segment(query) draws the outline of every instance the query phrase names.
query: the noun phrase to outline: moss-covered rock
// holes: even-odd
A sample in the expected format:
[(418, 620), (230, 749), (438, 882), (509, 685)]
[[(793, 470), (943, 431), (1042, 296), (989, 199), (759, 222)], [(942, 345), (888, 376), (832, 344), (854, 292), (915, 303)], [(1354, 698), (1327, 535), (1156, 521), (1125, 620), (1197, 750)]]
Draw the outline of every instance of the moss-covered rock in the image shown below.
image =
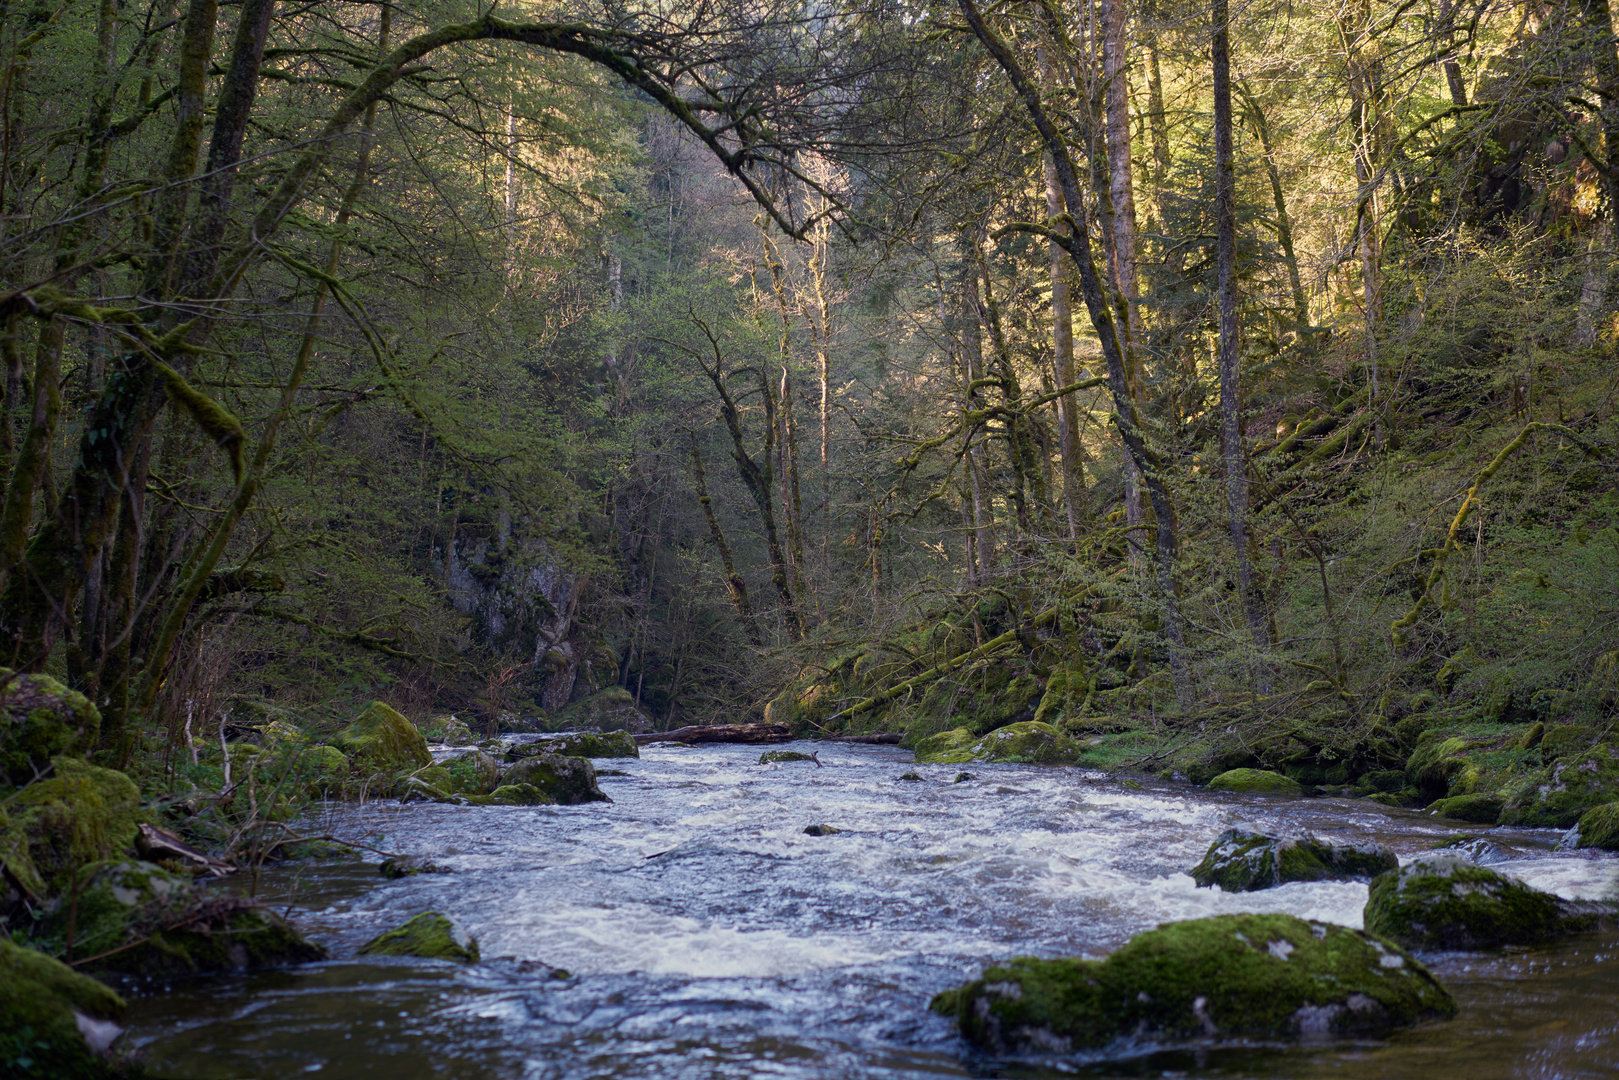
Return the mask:
[(502, 784), (487, 794), (477, 795), (469, 795), (461, 797), (466, 804), (481, 806), (530, 806), (555, 805), (557, 801), (544, 791), (531, 784)]
[(806, 686), (796, 686), (790, 688), (767, 703), (763, 711), (764, 723), (782, 723), (793, 729), (798, 730), (818, 723), (829, 715), (832, 708), (833, 696), (829, 688), (822, 684), (813, 684)]
[(95, 862), (116, 858), (132, 850), (141, 815), (139, 791), (124, 773), (95, 766), (74, 758), (55, 758), (51, 775), (21, 788), (13, 797), (8, 809), (8, 866), (20, 855), (20, 846), (27, 846), (27, 860), (47, 893), (63, 891), (78, 869)]
[(1591, 748), (1597, 740), (1597, 732), (1592, 728), (1581, 725), (1569, 724), (1558, 724), (1545, 727), (1539, 745), (1543, 758), (1549, 761), (1570, 754), (1576, 754)]
[(423, 729), (424, 736), (439, 743), (454, 746), (470, 746), (476, 742), (476, 737), (467, 724), (454, 715), (433, 718)]
[(1610, 802), (1587, 811), (1579, 818), (1568, 846), (1579, 848), (1597, 848), (1610, 851), (1619, 851), (1619, 802)]
[(758, 764), (786, 763), (804, 761), (814, 761), (819, 764), (817, 759), (812, 755), (796, 751), (782, 750), (770, 750), (761, 754)]
[(336, 746), (345, 753), (357, 770), (370, 774), (413, 770), (430, 765), (433, 761), (425, 738), (411, 721), (381, 701), (374, 701), (333, 740)]
[(1254, 891), (1296, 881), (1340, 880), (1368, 880), (1399, 865), (1393, 850), (1377, 843), (1353, 844), (1333, 844), (1311, 836), (1275, 838), (1238, 827), (1227, 830), (1216, 839), (1200, 863), (1190, 872), (1199, 887), (1220, 886), (1225, 892)]
[(435, 911), (429, 911), (418, 915), (399, 927), (385, 932), (363, 945), (359, 951), (361, 955), (403, 956), (476, 962), (480, 959), (478, 945), (474, 937), (454, 919)]
[(1245, 768), (1239, 768), (1224, 772), (1211, 779), (1208, 784), (1210, 790), (1252, 794), (1301, 795), (1303, 791), (1302, 786), (1295, 780), (1273, 771)]
[(916, 747), (916, 762), (922, 764), (959, 764), (976, 761), (989, 762), (997, 761), (1042, 764), (1071, 764), (1077, 761), (1082, 749), (1077, 741), (1052, 725), (1042, 722), (1027, 721), (998, 728), (981, 737), (977, 736), (968, 728), (960, 728), (924, 739)]
[(614, 685), (569, 705), (556, 713), (550, 721), (553, 730), (573, 730), (622, 731), (634, 734), (650, 732), (653, 728), (651, 720), (635, 706), (635, 697), (622, 687)]
[(1609, 906), (1571, 901), (1532, 888), (1515, 879), (1454, 855), (1431, 855), (1374, 879), (1363, 916), (1367, 930), (1413, 949), (1466, 950), (1533, 942), (1557, 935), (1597, 928)]
[(964, 1035), (976, 1045), (997, 1054), (1048, 1055), (1101, 1047), (1122, 1038), (1161, 1040), (1373, 1034), (1456, 1012), (1453, 999), (1419, 962), (1399, 948), (1363, 932), (1288, 915), (1228, 915), (1170, 924), (1137, 936), (1104, 960), (1019, 958), (985, 971), (980, 979), (934, 998), (933, 1009), (956, 1018)]
[(1526, 776), (1514, 784), (1501, 789), (1506, 802), (1499, 819), (1501, 824), (1540, 827), (1569, 828), (1588, 810), (1619, 799), (1619, 745), (1603, 742), (1590, 750), (1557, 758), (1544, 769)]
[(7, 1076), (49, 1077), (64, 1080), (87, 1080), (111, 1075), (105, 1052), (121, 1030), (117, 1023), (127, 1008), (123, 999), (108, 987), (44, 954), (20, 946), (0, 934), (0, 1072)]
[(93, 970), (121, 972), (150, 978), (271, 967), (322, 959), (326, 951), (304, 938), (272, 912), (244, 898), (212, 894), (189, 878), (147, 862), (120, 859), (85, 868), (72, 901), (61, 899), (40, 928), (42, 936), (66, 948), (71, 926), (72, 952)]
[(1430, 811), (1445, 817), (1476, 824), (1494, 824), (1499, 818), (1505, 802), (1498, 794), (1470, 794), (1436, 800), (1427, 807)]
[(0, 783), (19, 785), (35, 777), (57, 756), (81, 756), (92, 747), (100, 729), (99, 711), (83, 695), (42, 674), (15, 674), (11, 669), (0, 667)]
[(584, 757), (543, 756), (521, 760), (507, 767), (502, 774), (501, 783), (503, 787), (529, 785), (544, 793), (550, 801), (560, 805), (573, 805), (596, 801), (612, 802), (597, 786), (594, 766)]
[(479, 749), (467, 749), (441, 759), (431, 772), (436, 771), (439, 777), (432, 783), (453, 794), (469, 795), (489, 793), (499, 784), (503, 766), (492, 754)]
[(394, 785), (393, 796), (401, 802), (433, 802), (437, 803), (454, 802), (455, 798), (447, 788), (447, 774), (445, 774), (446, 786), (435, 784), (428, 774), (443, 773), (443, 770), (429, 769), (420, 774), (403, 777)]
[(572, 756), (596, 759), (611, 758), (639, 758), (639, 751), (633, 735), (629, 731), (616, 730), (604, 732), (569, 732), (535, 742), (513, 745), (506, 755), (511, 760), (544, 755)]

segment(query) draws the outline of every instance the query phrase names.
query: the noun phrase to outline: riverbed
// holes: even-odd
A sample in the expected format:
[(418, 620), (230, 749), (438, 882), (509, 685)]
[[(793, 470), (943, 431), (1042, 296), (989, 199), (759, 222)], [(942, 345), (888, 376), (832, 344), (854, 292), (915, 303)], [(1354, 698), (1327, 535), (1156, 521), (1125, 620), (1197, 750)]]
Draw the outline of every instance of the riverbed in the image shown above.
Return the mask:
[[(538, 808), (333, 803), (304, 825), (432, 861), (454, 872), (382, 880), (374, 860), (304, 860), (267, 867), (256, 888), (332, 956), (308, 967), (146, 988), (132, 1003), (130, 1032), (154, 1075), (176, 1080), (299, 1076), (554, 1080), (625, 1078), (862, 1078), (1093, 1075), (1411, 1080), (1612, 1077), (1619, 1073), (1619, 934), (1580, 935), (1543, 948), (1424, 957), (1459, 1001), (1459, 1016), (1372, 1042), (1142, 1049), (1129, 1059), (1007, 1063), (979, 1058), (927, 1004), (934, 993), (973, 978), (986, 963), (1017, 955), (1098, 957), (1158, 923), (1230, 912), (1283, 912), (1359, 928), (1366, 884), (1309, 882), (1235, 895), (1195, 888), (1186, 872), (1229, 824), (1388, 843), (1404, 860), (1455, 837), (1457, 823), (1350, 799), (1275, 799), (1116, 779), (1083, 769), (1009, 765), (917, 766), (897, 747), (793, 744), (821, 761), (758, 765), (759, 747), (652, 745), (636, 760), (597, 761), (610, 803)], [(1619, 896), (1619, 856), (1554, 852), (1555, 832), (1491, 828), (1496, 869), (1572, 899)], [(453, 915), (478, 938), (484, 959), (477, 966), (418, 960), (361, 961), (355, 952), (368, 938), (429, 908)], [(806, 836), (811, 824), (839, 831)]]

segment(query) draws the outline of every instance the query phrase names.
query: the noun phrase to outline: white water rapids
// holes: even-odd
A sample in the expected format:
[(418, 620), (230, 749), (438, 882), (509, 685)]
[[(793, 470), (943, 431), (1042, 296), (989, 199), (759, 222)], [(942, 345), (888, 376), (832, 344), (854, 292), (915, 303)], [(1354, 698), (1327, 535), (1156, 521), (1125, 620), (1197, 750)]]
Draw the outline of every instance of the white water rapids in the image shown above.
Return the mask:
[[(596, 762), (627, 774), (600, 780), (613, 802), (574, 807), (330, 806), (315, 827), (430, 860), (455, 872), (383, 881), (371, 863), (289, 863), (268, 872), (260, 893), (294, 908), (293, 921), (333, 951), (326, 964), (176, 987), (138, 1002), (135, 1031), (157, 1076), (246, 1078), (296, 1075), (489, 1078), (714, 1077), (840, 1078), (1046, 1074), (1041, 1068), (1109, 1075), (1512, 1077), (1613, 1076), (1619, 1057), (1619, 939), (1593, 934), (1547, 949), (1434, 958), (1434, 967), (1464, 1005), (1461, 1017), (1371, 1044), (1162, 1052), (1126, 1062), (1011, 1066), (974, 1057), (948, 1021), (927, 1011), (930, 996), (1011, 955), (1100, 955), (1161, 922), (1241, 911), (1281, 912), (1358, 927), (1368, 887), (1355, 883), (1296, 884), (1244, 895), (1195, 888), (1187, 873), (1219, 832), (1237, 820), (1274, 832), (1312, 831), (1328, 839), (1380, 839), (1407, 859), (1454, 834), (1455, 824), (1352, 800), (1288, 800), (1222, 795), (1180, 785), (1132, 786), (1086, 770), (1005, 765), (948, 766), (916, 766), (897, 748), (816, 744), (822, 763), (756, 764), (759, 747), (646, 747), (640, 760)], [(1491, 829), (1490, 837), (1517, 856), (1494, 867), (1568, 897), (1612, 896), (1619, 887), (1619, 858), (1550, 852), (1555, 833)], [(364, 940), (428, 908), (454, 916), (478, 938), (485, 962), (355, 961)], [(840, 830), (824, 837), (803, 834), (814, 823)]]

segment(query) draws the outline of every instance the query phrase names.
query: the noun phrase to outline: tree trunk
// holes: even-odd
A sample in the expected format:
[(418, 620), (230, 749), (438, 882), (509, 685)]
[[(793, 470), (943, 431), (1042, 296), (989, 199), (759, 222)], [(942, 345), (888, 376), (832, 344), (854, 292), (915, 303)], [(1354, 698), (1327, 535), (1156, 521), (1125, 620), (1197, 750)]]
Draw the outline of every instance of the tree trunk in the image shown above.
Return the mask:
[[(1054, 403), (1057, 411), (1059, 456), (1069, 541), (1077, 540), (1089, 512), (1084, 478), (1075, 395), (1069, 394), (1061, 397)], [(1054, 350), (1054, 373), (1059, 388), (1075, 383), (1074, 349), (1070, 282), (1071, 266), (1062, 245), (1053, 240), (1048, 242)], [(1049, 227), (1058, 232), (1071, 233), (1068, 215), (1052, 158), (1048, 152), (1043, 157)], [(1049, 56), (1041, 55), (1042, 77), (1049, 88), (1053, 81)]]
[[(1228, 0), (1212, 0), (1212, 50), (1216, 181), (1217, 275), (1221, 430), (1229, 527), (1237, 569), (1240, 594), (1255, 648), (1262, 652), (1269, 648), (1267, 616), (1262, 590), (1256, 586), (1249, 550), (1248, 517), (1248, 485), (1241, 427), (1239, 326), (1237, 308), (1236, 221)], [(1258, 694), (1270, 693), (1270, 679), (1263, 658), (1256, 665)]]
[(1271, 188), (1276, 216), (1275, 229), (1279, 245), (1282, 249), (1294, 308), (1294, 329), (1301, 332), (1311, 325), (1307, 300), (1294, 248), (1292, 228), (1269, 129), (1262, 107), (1244, 84), (1238, 82), (1237, 88), (1244, 100), (1247, 115), (1259, 139)]
[(748, 596), (745, 580), (737, 573), (730, 548), (717, 521), (707, 487), (705, 470), (695, 432), (690, 434), (694, 482), (712, 541), (721, 559), (729, 595), (741, 623), (751, 642), (756, 645), (760, 644), (755, 619)]

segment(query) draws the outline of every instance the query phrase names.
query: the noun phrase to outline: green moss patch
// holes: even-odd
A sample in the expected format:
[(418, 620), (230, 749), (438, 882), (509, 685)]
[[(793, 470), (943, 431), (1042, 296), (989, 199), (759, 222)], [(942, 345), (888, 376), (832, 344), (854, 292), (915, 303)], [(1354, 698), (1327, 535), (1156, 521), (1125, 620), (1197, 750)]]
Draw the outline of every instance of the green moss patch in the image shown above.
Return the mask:
[(101, 719), (98, 710), (84, 696), (44, 674), (15, 674), (11, 669), (0, 667), (0, 781), (15, 785), (23, 784), (45, 769), (52, 759), (62, 755), (81, 756), (92, 747), (99, 732)]
[(916, 760), (918, 764), (956, 764), (997, 761), (1042, 764), (1072, 764), (1078, 762), (1082, 749), (1074, 739), (1052, 725), (1042, 722), (1026, 721), (998, 728), (979, 738), (969, 728), (959, 728), (923, 740), (917, 745)]
[(22, 849), (26, 848), (26, 863), (47, 892), (56, 893), (65, 889), (78, 869), (92, 863), (115, 858), (132, 850), (141, 816), (139, 791), (127, 775), (65, 756), (54, 759), (52, 775), (18, 790), (8, 809), (10, 828), (6, 830), (7, 865), (23, 865)]
[(0, 935), (0, 1071), (6, 1075), (64, 1078), (96, 1078), (112, 1075), (103, 1052), (120, 1030), (116, 1025), (127, 1005), (117, 993), (95, 980), (42, 953), (18, 945)]
[(1276, 772), (1249, 768), (1237, 768), (1222, 773), (1209, 780), (1208, 787), (1212, 790), (1251, 794), (1269, 794), (1296, 796), (1304, 794), (1302, 786), (1296, 781)]
[(1456, 1005), (1447, 991), (1409, 954), (1366, 933), (1285, 915), (1227, 915), (1166, 925), (1138, 936), (1104, 960), (1020, 958), (986, 970), (979, 979), (934, 998), (933, 1009), (956, 1018), (964, 1035), (977, 1046), (998, 1054), (1047, 1055), (1099, 1048), (1121, 1038), (1190, 1039), (1374, 1034), (1427, 1019), (1453, 1016)]
[(1576, 836), (1573, 846), (1580, 848), (1596, 848), (1612, 851), (1619, 851), (1619, 802), (1611, 802), (1586, 811), (1580, 818), (1576, 827)]
[(435, 911), (428, 911), (417, 916), (401, 926), (385, 932), (363, 945), (359, 951), (361, 955), (402, 956), (475, 962), (480, 959), (478, 945), (474, 937), (452, 918)]

